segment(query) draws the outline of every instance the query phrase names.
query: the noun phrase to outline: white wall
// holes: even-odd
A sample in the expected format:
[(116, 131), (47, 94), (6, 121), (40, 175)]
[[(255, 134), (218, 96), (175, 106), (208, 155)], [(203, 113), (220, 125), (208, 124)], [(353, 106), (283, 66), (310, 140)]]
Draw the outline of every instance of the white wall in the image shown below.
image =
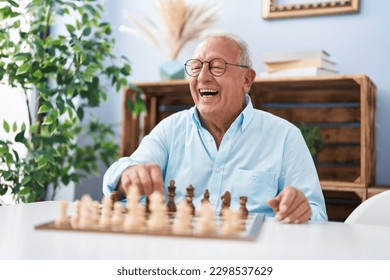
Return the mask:
[[(329, 52), (333, 60), (337, 62), (337, 68), (341, 74), (367, 74), (377, 86), (377, 184), (385, 184), (390, 185), (390, 147), (389, 143), (390, 133), (390, 103), (390, 80), (387, 73), (390, 62), (390, 1), (370, 0), (362, 0), (359, 14), (353, 14), (270, 20), (265, 20), (261, 18), (262, 6), (262, 0), (216, 0), (222, 6), (222, 16), (215, 26), (241, 35), (249, 44), (253, 55), (254, 67), (258, 73), (263, 70), (261, 58), (261, 53), (268, 51), (281, 51), (323, 49)], [(155, 8), (156, 0), (140, 1), (117, 0), (106, 2), (106, 9), (108, 13), (108, 18), (114, 26), (118, 44), (117, 53), (126, 55), (132, 62), (132, 73), (131, 80), (135, 82), (160, 80), (158, 67), (169, 58), (166, 51), (156, 49), (141, 39), (127, 34), (118, 32), (118, 27), (123, 24), (131, 25), (123, 16), (123, 10), (127, 11), (133, 15), (144, 14), (154, 18), (158, 17)], [(121, 94), (112, 93), (108, 104), (99, 110), (100, 115), (118, 127), (121, 120), (121, 104)], [(178, 60), (184, 63), (190, 57), (197, 42), (191, 42), (179, 55)]]

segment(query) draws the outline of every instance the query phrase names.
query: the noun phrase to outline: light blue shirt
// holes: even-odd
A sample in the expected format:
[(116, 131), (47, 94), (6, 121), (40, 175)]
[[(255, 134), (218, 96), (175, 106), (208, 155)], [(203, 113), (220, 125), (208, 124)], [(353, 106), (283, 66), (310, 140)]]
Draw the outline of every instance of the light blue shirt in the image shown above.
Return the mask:
[(287, 186), (292, 186), (302, 191), (307, 197), (313, 212), (311, 220), (327, 220), (324, 200), (315, 166), (312, 158), (299, 129), (285, 120), (266, 112), (254, 108), (248, 95), (246, 96), (247, 106), (231, 125), (222, 140), (218, 150), (212, 135), (201, 125), (196, 107), (176, 113), (162, 120), (141, 142), (137, 150), (129, 157), (121, 158), (108, 169), (103, 179), (103, 193), (108, 196), (115, 188), (123, 171), (130, 166), (142, 163), (157, 163), (161, 168), (167, 197), (167, 188), (171, 179), (175, 179), (176, 191), (175, 202), (184, 199), (186, 194), (186, 188), (191, 184), (195, 189), (195, 196), (193, 200), (195, 207), (199, 206), (206, 188), (210, 194), (210, 204), (216, 212), (221, 210), (221, 197), (225, 191), (229, 191), (231, 195), (231, 209), (239, 209), (239, 196), (248, 196), (247, 208), (251, 212), (261, 212), (273, 217), (274, 213), (267, 204), (267, 200), (274, 197)]

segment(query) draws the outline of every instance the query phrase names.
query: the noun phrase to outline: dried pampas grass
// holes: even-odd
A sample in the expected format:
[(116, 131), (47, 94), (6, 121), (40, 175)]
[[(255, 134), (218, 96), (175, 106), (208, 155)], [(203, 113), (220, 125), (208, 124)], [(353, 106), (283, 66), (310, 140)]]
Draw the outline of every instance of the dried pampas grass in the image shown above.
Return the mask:
[[(184, 0), (159, 0), (157, 8), (161, 20), (161, 24), (156, 23), (155, 21), (145, 16), (140, 20), (126, 13), (124, 17), (134, 24), (139, 30), (138, 34), (142, 34), (145, 39), (155, 47), (160, 47), (161, 40), (168, 48), (170, 59), (175, 60), (180, 52), (187, 43), (199, 37), (200, 34), (216, 22), (220, 15), (220, 7), (211, 1), (198, 2), (189, 4)], [(121, 27), (121, 30), (133, 34), (137, 31), (127, 27)]]

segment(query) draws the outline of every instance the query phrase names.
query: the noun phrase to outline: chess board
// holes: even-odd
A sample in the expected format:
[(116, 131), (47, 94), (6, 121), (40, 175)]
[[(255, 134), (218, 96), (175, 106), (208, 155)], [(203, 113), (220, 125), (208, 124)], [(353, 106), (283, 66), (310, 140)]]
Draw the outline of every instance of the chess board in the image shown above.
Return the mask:
[[(255, 214), (249, 214), (246, 220), (242, 220), (243, 229), (239, 234), (229, 235), (222, 235), (220, 232), (222, 220), (221, 216), (215, 216), (216, 231), (211, 234), (198, 234), (194, 229), (191, 234), (179, 234), (173, 233), (171, 227), (174, 221), (175, 215), (174, 213), (169, 213), (169, 225), (167, 230), (156, 232), (151, 232), (146, 229), (139, 231), (125, 231), (122, 227), (112, 228), (99, 228), (99, 226), (94, 226), (85, 229), (77, 228), (73, 228), (71, 225), (67, 226), (57, 226), (55, 221), (41, 224), (35, 226), (36, 230), (66, 231), (74, 232), (97, 233), (105, 234), (109, 233), (133, 235), (140, 235), (163, 236), (185, 237), (190, 238), (207, 238), (224, 239), (241, 240), (252, 241), (256, 239), (258, 235), (264, 219), (264, 214), (259, 213)], [(192, 218), (193, 227), (195, 230), (198, 218), (197, 216)]]

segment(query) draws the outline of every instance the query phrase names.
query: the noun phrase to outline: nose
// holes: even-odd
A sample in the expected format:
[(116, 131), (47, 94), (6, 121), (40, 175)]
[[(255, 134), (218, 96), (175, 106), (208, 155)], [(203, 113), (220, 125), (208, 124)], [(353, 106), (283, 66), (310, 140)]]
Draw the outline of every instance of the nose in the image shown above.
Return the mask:
[(197, 80), (209, 80), (213, 77), (210, 71), (209, 64), (209, 62), (203, 62), (203, 64), (200, 72), (197, 78), (199, 79)]

